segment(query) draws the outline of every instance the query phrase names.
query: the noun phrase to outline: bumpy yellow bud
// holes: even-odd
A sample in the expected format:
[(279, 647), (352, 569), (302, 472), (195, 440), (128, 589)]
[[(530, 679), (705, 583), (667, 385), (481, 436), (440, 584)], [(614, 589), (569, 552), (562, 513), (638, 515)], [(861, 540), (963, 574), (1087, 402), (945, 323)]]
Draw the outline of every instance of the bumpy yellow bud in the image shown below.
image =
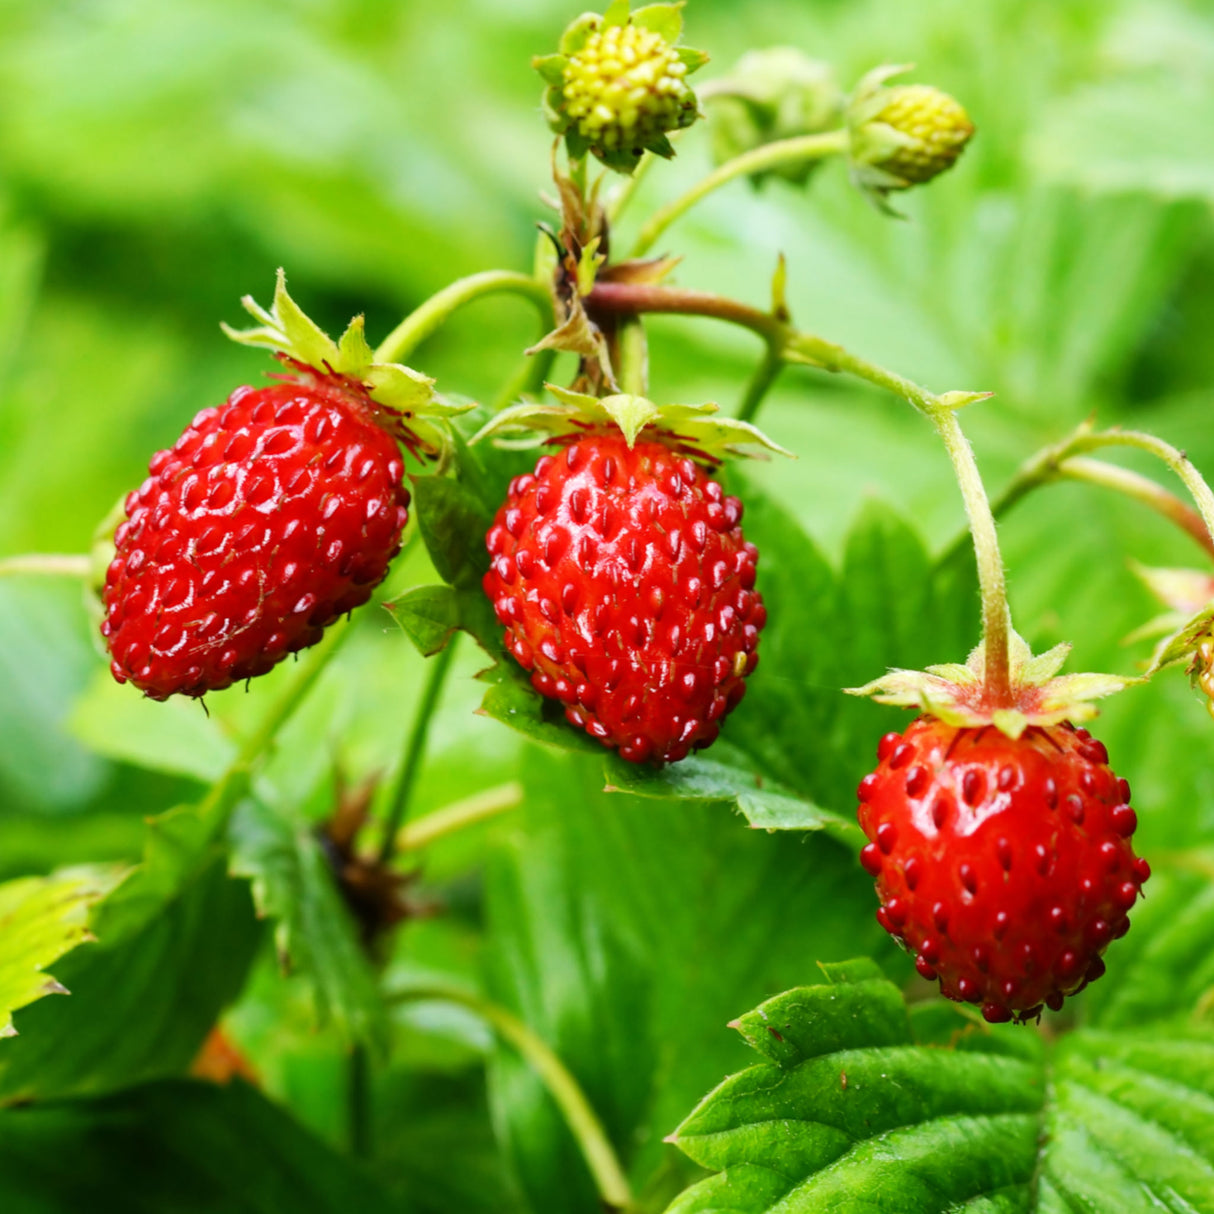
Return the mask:
[(658, 33), (630, 25), (609, 27), (591, 35), (580, 51), (570, 57), (565, 68), (563, 94), (565, 112), (594, 151), (609, 151), (644, 147), (665, 133), (688, 126), (697, 116), (697, 99), (686, 81), (687, 68), (674, 49)]
[(884, 80), (908, 69), (888, 66), (869, 72), (859, 84), (847, 110), (852, 172), (855, 183), (886, 211), (890, 210), (884, 199), (888, 193), (929, 182), (955, 163), (976, 129), (965, 110), (955, 99), (935, 87), (920, 84), (885, 87)]
[(645, 150), (668, 158), (674, 154), (667, 134), (690, 125), (699, 116), (697, 100), (685, 78), (708, 61), (706, 54), (678, 44), (682, 29), (680, 4), (654, 3), (630, 12), (629, 0), (612, 0), (604, 14), (585, 13), (569, 25), (561, 39), (559, 53), (534, 58), (533, 64), (548, 83), (543, 105), (551, 128), (564, 135), (570, 156), (577, 159), (590, 152), (611, 168), (631, 173)]
[(908, 138), (908, 142), (895, 147), (890, 153), (874, 163), (876, 167), (911, 184), (924, 184), (953, 165), (974, 133), (974, 126), (965, 110), (953, 97), (929, 85), (912, 84), (890, 88), (886, 92), (885, 103), (871, 121), (881, 122)]

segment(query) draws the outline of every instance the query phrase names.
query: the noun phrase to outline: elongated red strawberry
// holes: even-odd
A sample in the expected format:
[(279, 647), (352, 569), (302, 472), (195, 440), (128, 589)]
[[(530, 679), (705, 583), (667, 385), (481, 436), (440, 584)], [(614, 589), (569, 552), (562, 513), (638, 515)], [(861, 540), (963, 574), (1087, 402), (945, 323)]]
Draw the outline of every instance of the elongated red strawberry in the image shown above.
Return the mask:
[(1105, 972), (1101, 956), (1109, 942), (1129, 930), (1128, 914), (1151, 870), (1130, 846), (1136, 824), (1128, 783), (1110, 770), (1105, 746), (1069, 722), (1095, 715), (1091, 700), (1116, 692), (1134, 680), (1099, 674), (1057, 675), (1070, 647), (1063, 645), (1035, 658), (1019, 635), (1009, 633), (1005, 684), (994, 693), (987, 679), (986, 643), (974, 650), (967, 664), (894, 671), (853, 693), (926, 710), (903, 734), (888, 734), (878, 746), (879, 767), (859, 783), (859, 821), (869, 841), (860, 860), (876, 881), (879, 922), (916, 956), (917, 969), (951, 999), (980, 1004), (988, 1021), (1027, 1020), (1061, 1004)]
[(751, 428), (704, 417), (704, 410), (659, 409), (641, 397), (618, 396), (599, 401), (559, 391), (569, 410), (526, 407), (506, 420), (576, 427), (559, 439), (561, 450), (541, 457), (532, 474), (516, 478), (486, 538), (493, 561), (483, 585), (506, 632), (506, 645), (542, 694), (560, 700), (570, 721), (630, 761), (676, 761), (717, 738), (723, 718), (743, 699), (746, 677), (756, 667), (759, 635), (767, 616), (755, 584), (758, 551), (742, 536), (742, 503), (726, 494), (704, 469), (705, 448), (694, 446), (695, 429), (710, 426), (724, 444), (755, 438)]
[(376, 423), (366, 394), (341, 382), (307, 376), (270, 387), (237, 389), (225, 405), (200, 412), (173, 447), (153, 456), (145, 483), (126, 498), (127, 519), (115, 533), (116, 554), (106, 574), (102, 631), (110, 650), (113, 675), (159, 700), (176, 693), (196, 696), (263, 673), (289, 654), (317, 642), (328, 624), (366, 601), (398, 551), (409, 503), (397, 441)]
[(289, 298), (281, 271), (272, 311), (244, 302), (263, 327), (230, 336), (274, 351), (290, 372), (272, 387), (237, 389), (223, 406), (199, 412), (173, 447), (153, 456), (145, 483), (127, 497), (103, 594), (105, 615), (101, 630), (110, 652), (113, 676), (158, 700), (173, 694), (199, 696), (266, 672), (287, 655), (317, 642), (328, 624), (367, 600), (399, 548), (409, 502), (398, 439), (415, 451), (435, 453), (445, 438), (433, 419), (456, 410), (433, 399), (430, 380), (402, 366), (375, 362), (357, 317), (337, 344), (317, 328)]
[(1151, 870), (1129, 842), (1137, 824), (1128, 784), (1109, 769), (1106, 749), (1086, 731), (1066, 724), (1028, 728), (1014, 740), (993, 726), (958, 727), (924, 715), (901, 734), (886, 735), (878, 746), (879, 767), (861, 782), (859, 820), (870, 842), (862, 851), (863, 867), (876, 878), (880, 923), (916, 955), (917, 968), (950, 998), (980, 1004), (988, 1021), (1035, 1017), (1043, 1004), (1054, 1009), (1104, 972), (1104, 947), (1129, 929), (1128, 914)]

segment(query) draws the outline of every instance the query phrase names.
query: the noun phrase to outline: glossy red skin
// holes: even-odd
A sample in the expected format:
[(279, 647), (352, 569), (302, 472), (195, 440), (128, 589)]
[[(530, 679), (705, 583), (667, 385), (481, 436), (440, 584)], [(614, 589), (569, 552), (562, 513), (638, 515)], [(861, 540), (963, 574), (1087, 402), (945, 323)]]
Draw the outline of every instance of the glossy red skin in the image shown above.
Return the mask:
[(945, 997), (982, 1005), (987, 1020), (1027, 1019), (1039, 1014), (1043, 1004), (1055, 1008), (1105, 971), (1101, 955), (1109, 942), (1129, 930), (1128, 913), (1151, 869), (1130, 847), (1137, 819), (1129, 806), (1130, 786), (1111, 772), (1103, 744), (1069, 725), (1029, 729), (1016, 741), (993, 728), (956, 728), (924, 715), (900, 735), (888, 734), (878, 747), (879, 767), (859, 785), (859, 821), (870, 842), (861, 853), (862, 864), (876, 879), (879, 921), (916, 956), (920, 974), (938, 981)]
[(739, 523), (743, 509), (695, 462), (657, 441), (638, 441), (631, 450), (620, 433), (590, 434), (539, 460), (533, 474), (516, 477), (486, 539), (493, 563), (482, 584), (506, 630), (505, 643), (541, 693), (563, 702), (568, 719), (629, 761), (675, 761), (716, 739), (723, 719), (743, 697), (746, 677), (757, 665), (756, 646), (767, 615), (754, 585), (758, 551), (744, 539)]
[(311, 377), (259, 389), (239, 387), (224, 405), (200, 412), (174, 445), (151, 458), (148, 479), (126, 499), (127, 520), (115, 531), (116, 554), (105, 576), (103, 631), (114, 676), (159, 701), (173, 694), (199, 696), (266, 672), (289, 654), (318, 642), (327, 625), (367, 600), (399, 549), (409, 501), (397, 442), (375, 422), (372, 405), (355, 387)]

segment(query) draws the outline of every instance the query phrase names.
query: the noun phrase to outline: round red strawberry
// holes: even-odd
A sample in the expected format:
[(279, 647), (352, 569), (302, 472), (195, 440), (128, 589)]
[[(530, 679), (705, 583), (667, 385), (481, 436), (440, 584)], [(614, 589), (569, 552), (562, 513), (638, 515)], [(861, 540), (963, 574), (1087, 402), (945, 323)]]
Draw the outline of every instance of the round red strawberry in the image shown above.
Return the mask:
[(367, 600), (399, 549), (409, 501), (397, 441), (376, 423), (369, 399), (356, 387), (306, 376), (270, 388), (238, 388), (224, 406), (201, 411), (171, 449), (159, 451), (150, 462), (148, 479), (125, 500), (127, 518), (115, 533), (116, 553), (106, 575), (102, 632), (110, 648), (112, 673), (157, 700), (175, 693), (197, 696), (265, 672), (289, 654), (317, 642), (328, 624)]
[(367, 600), (399, 549), (409, 501), (398, 438), (416, 452), (434, 453), (445, 437), (429, 419), (455, 410), (432, 399), (432, 381), (402, 366), (375, 362), (358, 317), (335, 344), (289, 298), (281, 270), (272, 311), (243, 301), (262, 326), (230, 337), (273, 350), (291, 372), (270, 388), (235, 390), (225, 405), (200, 412), (172, 448), (155, 454), (143, 485), (127, 497), (103, 591), (105, 614), (102, 626), (116, 680), (133, 684), (154, 700), (177, 694), (199, 696), (266, 672), (285, 656), (317, 642), (328, 624)]
[[(717, 738), (723, 719), (742, 699), (767, 614), (755, 585), (758, 552), (741, 533), (742, 506), (705, 471), (706, 450), (695, 445), (696, 428), (707, 425), (702, 409), (658, 408), (642, 398), (622, 395), (599, 400), (558, 391), (571, 410), (520, 408), (505, 424), (560, 418), (575, 431), (558, 439), (563, 449), (540, 458), (533, 473), (515, 478), (486, 538), (492, 564), (482, 583), (505, 630), (506, 648), (530, 674), (536, 690), (563, 703), (568, 720), (630, 761), (676, 761)], [(754, 438), (753, 428), (712, 419), (711, 425), (735, 442)], [(667, 428), (678, 421), (678, 438)]]
[(917, 969), (949, 998), (981, 1004), (987, 1020), (1035, 1016), (1044, 1004), (1054, 1009), (1105, 971), (1101, 955), (1109, 942), (1129, 930), (1128, 916), (1151, 869), (1130, 847), (1136, 824), (1128, 783), (1111, 772), (1103, 744), (1069, 725), (1030, 727), (1014, 741), (992, 726), (963, 728), (924, 716), (901, 734), (889, 734), (880, 741), (878, 768), (859, 784), (859, 821), (870, 842), (862, 851), (862, 863), (877, 880), (879, 922), (917, 956)]
[(1086, 675), (1051, 678), (1067, 647), (1035, 659), (1013, 633), (1010, 701), (1018, 707), (984, 705), (982, 647), (965, 667), (931, 667), (935, 673), (895, 672), (865, 690), (891, 703), (933, 701), (952, 723), (930, 713), (915, 720), (903, 734), (887, 734), (878, 745), (879, 766), (859, 783), (859, 822), (869, 841), (860, 854), (863, 866), (876, 880), (879, 922), (915, 956), (918, 971), (951, 999), (979, 1004), (988, 1021), (1025, 1020), (1061, 1004), (1104, 973), (1103, 951), (1130, 928), (1128, 915), (1151, 871), (1129, 842), (1137, 825), (1128, 783), (1110, 769), (1104, 744), (1057, 716), (1091, 710), (1080, 698), (1115, 691), (1113, 677)]

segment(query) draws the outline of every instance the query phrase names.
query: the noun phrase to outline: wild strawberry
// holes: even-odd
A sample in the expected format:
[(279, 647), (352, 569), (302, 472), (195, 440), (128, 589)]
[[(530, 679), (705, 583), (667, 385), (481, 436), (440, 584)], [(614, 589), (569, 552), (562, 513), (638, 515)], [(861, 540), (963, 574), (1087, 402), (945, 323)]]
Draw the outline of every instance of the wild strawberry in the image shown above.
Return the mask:
[(1030, 727), (1015, 741), (992, 726), (961, 728), (924, 715), (901, 735), (889, 734), (879, 743), (879, 767), (859, 784), (859, 821), (870, 842), (861, 853), (865, 869), (877, 879), (880, 923), (916, 955), (919, 973), (938, 982), (944, 996), (980, 1005), (990, 1021), (1034, 1017), (1044, 1004), (1053, 1009), (1104, 973), (1103, 949), (1129, 929), (1128, 914), (1151, 870), (1145, 860), (1136, 857), (1129, 841), (1137, 825), (1128, 783), (1110, 771), (1104, 746), (1085, 730), (1066, 725)]
[(106, 575), (102, 632), (108, 643), (114, 677), (159, 700), (175, 693), (196, 696), (263, 673), (289, 654), (317, 642), (328, 624), (366, 601), (398, 551), (409, 503), (397, 441), (377, 424), (366, 394), (341, 382), (305, 377), (259, 390), (239, 387), (224, 406), (201, 411), (171, 449), (159, 451), (150, 462), (148, 479), (126, 499), (127, 519), (115, 533), (116, 553)]
[[(742, 503), (726, 494), (693, 456), (706, 457), (692, 445), (696, 430), (710, 425), (734, 441), (756, 438), (752, 427), (703, 418), (703, 409), (660, 409), (639, 397), (615, 396), (600, 401), (554, 390), (581, 419), (559, 453), (542, 456), (532, 473), (515, 479), (486, 539), (492, 562), (483, 585), (506, 632), (506, 647), (528, 672), (537, 690), (564, 703), (567, 719), (630, 761), (675, 761), (716, 739), (723, 719), (743, 697), (766, 613), (755, 585), (758, 552), (742, 535)], [(523, 406), (506, 419), (507, 426), (527, 416), (533, 423), (570, 427), (570, 411)], [(677, 425), (678, 441), (665, 426)]]
[(155, 454), (143, 485), (128, 496), (105, 581), (103, 635), (109, 648), (113, 675), (158, 700), (175, 693), (196, 696), (266, 672), (288, 654), (317, 642), (328, 624), (366, 601), (399, 550), (409, 500), (397, 438), (416, 451), (433, 451), (443, 436), (427, 418), (451, 409), (431, 400), (431, 381), (406, 368), (374, 362), (358, 317), (337, 345), (312, 324), (287, 295), (281, 271), (272, 312), (244, 303), (264, 326), (233, 337), (275, 350), (292, 373), (270, 388), (238, 388), (223, 406), (200, 412), (172, 448)]
[(870, 843), (861, 850), (861, 863), (876, 880), (879, 922), (916, 956), (916, 968), (950, 999), (980, 1004), (988, 1021), (1025, 1020), (1061, 1003), (1104, 973), (1103, 951), (1129, 929), (1128, 915), (1151, 871), (1130, 846), (1136, 823), (1128, 782), (1113, 775), (1104, 745), (1064, 719), (1093, 715), (1090, 700), (1122, 688), (1128, 680), (1106, 675), (1082, 674), (1055, 677), (1069, 647), (1063, 645), (1035, 659), (1019, 636), (1010, 634), (1008, 683), (996, 708), (985, 680), (985, 646), (977, 647), (966, 666), (933, 666), (925, 672), (895, 671), (854, 693), (928, 709), (902, 734), (886, 734), (878, 748), (879, 766), (859, 783), (859, 821)]

